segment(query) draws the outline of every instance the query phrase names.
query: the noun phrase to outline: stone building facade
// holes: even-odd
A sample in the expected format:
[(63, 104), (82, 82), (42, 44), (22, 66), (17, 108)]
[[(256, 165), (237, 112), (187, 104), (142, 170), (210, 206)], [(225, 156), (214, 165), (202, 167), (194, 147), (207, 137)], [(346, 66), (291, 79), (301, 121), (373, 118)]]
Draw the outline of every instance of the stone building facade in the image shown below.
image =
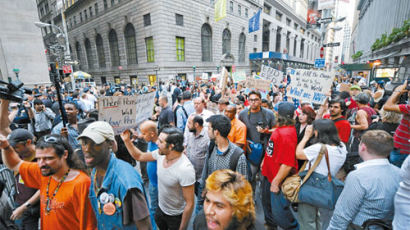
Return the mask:
[[(214, 21), (214, 0), (177, 0), (173, 1), (163, 0), (152, 1), (146, 0), (66, 0), (64, 4), (70, 47), (73, 57), (81, 63), (75, 68), (91, 73), (97, 83), (114, 82), (120, 82), (130, 84), (155, 83), (157, 75), (161, 81), (178, 78), (194, 80), (194, 72), (196, 77), (200, 76), (204, 73), (209, 75), (222, 71), (222, 65), (235, 66), (236, 70), (246, 70), (249, 74), (249, 53), (255, 49), (260, 49), (248, 32), (248, 19), (262, 7), (262, 1), (252, 0), (227, 1), (227, 17), (217, 22)], [(222, 58), (229, 59), (221, 63)]]

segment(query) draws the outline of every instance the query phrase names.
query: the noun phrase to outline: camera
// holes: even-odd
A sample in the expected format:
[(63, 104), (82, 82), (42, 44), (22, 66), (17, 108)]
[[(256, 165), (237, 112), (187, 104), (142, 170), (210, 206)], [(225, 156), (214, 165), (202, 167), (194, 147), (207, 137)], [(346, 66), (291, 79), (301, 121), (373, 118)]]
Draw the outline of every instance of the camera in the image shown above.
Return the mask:
[(0, 80), (0, 84), (7, 85), (5, 86), (0, 86), (0, 98), (3, 99), (20, 103), (24, 100), (24, 94), (32, 94), (32, 90), (24, 87), (22, 86), (25, 84), (18, 80), (13, 81), (9, 83)]

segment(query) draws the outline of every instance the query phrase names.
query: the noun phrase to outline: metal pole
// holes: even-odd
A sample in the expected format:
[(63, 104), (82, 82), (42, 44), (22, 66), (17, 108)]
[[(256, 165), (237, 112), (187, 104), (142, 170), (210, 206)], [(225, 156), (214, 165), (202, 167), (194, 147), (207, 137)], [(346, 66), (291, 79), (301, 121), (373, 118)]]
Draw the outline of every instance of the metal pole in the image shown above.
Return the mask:
[[(64, 12), (63, 8), (64, 4), (63, 0), (60, 0), (62, 4), (61, 10), (62, 24), (64, 33), (65, 41), (65, 47), (66, 45), (65, 53), (65, 57), (70, 56), (71, 58), (71, 53), (69, 43), (67, 30), (67, 26), (66, 24)], [(75, 89), (75, 83), (73, 74), (71, 74), (72, 91), (73, 90)], [(73, 70), (71, 65), (70, 64), (70, 69)], [(62, 30), (59, 27), (60, 31)]]

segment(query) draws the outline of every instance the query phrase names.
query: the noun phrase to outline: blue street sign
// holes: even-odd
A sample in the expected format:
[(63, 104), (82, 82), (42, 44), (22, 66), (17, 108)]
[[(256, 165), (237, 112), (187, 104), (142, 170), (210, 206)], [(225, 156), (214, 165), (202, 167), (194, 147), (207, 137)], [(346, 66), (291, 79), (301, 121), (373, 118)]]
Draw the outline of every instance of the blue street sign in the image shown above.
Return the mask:
[(315, 68), (321, 68), (325, 67), (325, 59), (323, 58), (319, 58), (321, 59), (315, 59)]

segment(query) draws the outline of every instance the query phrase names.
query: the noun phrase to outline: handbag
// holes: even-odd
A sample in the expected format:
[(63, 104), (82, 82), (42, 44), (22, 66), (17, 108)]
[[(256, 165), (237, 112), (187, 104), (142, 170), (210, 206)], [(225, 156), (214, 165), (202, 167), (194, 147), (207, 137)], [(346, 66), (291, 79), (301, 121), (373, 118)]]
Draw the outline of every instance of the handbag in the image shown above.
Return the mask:
[(248, 147), (252, 150), (251, 151), (248, 155), (248, 159), (250, 163), (254, 165), (259, 166), (263, 158), (264, 154), (263, 149), (263, 145), (260, 143), (252, 143), (248, 145), (250, 146)]
[[(305, 162), (302, 166), (299, 171), (299, 173), (293, 174), (293, 175), (286, 178), (282, 184), (281, 189), (281, 190), (285, 197), (287, 199), (291, 202), (295, 203), (299, 202), (298, 195), (299, 195), (299, 191), (303, 182), (301, 177), (299, 174), (304, 171), (308, 162), (306, 160)], [(323, 156), (324, 151), (327, 150), (325, 146), (326, 145), (322, 145), (318, 156), (312, 167), (308, 171), (306, 176), (304, 176), (303, 180), (306, 181), (320, 162)]]
[[(325, 149), (324, 153), (326, 161), (328, 172), (327, 176), (314, 172), (310, 169), (308, 172), (304, 171), (299, 174), (303, 180), (299, 191), (298, 198), (300, 203), (306, 203), (319, 208), (323, 208), (331, 210), (334, 210), (337, 201), (344, 187), (344, 183), (336, 178), (331, 176), (330, 169), (329, 158), (327, 149), (325, 145), (323, 145)], [(308, 179), (304, 178), (308, 177)]]

